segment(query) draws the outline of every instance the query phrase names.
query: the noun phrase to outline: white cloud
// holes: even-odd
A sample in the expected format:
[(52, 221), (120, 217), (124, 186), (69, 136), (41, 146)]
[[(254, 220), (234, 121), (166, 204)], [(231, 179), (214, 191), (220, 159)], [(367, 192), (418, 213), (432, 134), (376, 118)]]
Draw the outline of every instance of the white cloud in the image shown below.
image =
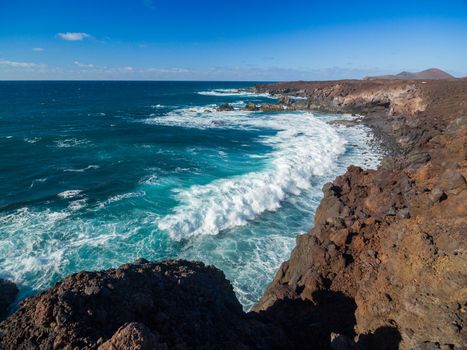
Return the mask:
[(143, 69), (143, 72), (154, 73), (188, 73), (192, 71), (190, 69), (174, 67), (172, 68), (151, 68)]
[(38, 47), (34, 47), (36, 48), (32, 48), (32, 51), (38, 52), (42, 52), (45, 51), (44, 48)]
[(71, 41), (81, 41), (87, 38), (91, 38), (91, 35), (88, 34), (83, 32), (68, 32), (64, 33), (58, 33), (57, 36), (62, 39), (64, 40)]
[(5, 60), (0, 60), (0, 66), (5, 66), (13, 68), (33, 69), (36, 68), (44, 68), (45, 66), (46, 65), (28, 62), (21, 62)]
[(78, 61), (74, 61), (74, 64), (78, 66), (78, 67), (85, 68), (95, 68), (95, 65), (93, 64), (85, 64)]
[(134, 71), (135, 70), (134, 67), (128, 66), (124, 67), (121, 67), (117, 69), (119, 71), (123, 73), (130, 73)]

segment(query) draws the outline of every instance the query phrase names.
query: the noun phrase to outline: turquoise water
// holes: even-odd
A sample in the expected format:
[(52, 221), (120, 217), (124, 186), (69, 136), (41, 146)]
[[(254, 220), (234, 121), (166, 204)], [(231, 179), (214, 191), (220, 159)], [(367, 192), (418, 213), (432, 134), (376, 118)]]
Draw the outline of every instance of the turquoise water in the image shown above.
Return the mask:
[[(238, 89), (249, 87), (254, 83), (162, 82), (0, 82), (0, 277), (12, 278), (20, 287), (20, 298), (40, 291), (72, 272), (114, 267), (141, 257), (152, 260), (179, 258), (200, 260), (222, 269), (233, 284), (240, 301), (246, 310), (257, 301), (282, 261), (288, 258), (297, 234), (306, 232), (311, 226), (314, 213), (321, 197), (322, 185), (344, 171), (350, 163), (374, 168), (381, 154), (368, 144), (372, 137), (364, 127), (329, 126), (326, 121), (351, 116), (317, 115), (309, 113), (265, 113), (240, 111), (247, 102), (276, 102), (271, 96), (251, 94)], [(225, 102), (232, 103), (236, 111), (218, 112), (214, 107)]]

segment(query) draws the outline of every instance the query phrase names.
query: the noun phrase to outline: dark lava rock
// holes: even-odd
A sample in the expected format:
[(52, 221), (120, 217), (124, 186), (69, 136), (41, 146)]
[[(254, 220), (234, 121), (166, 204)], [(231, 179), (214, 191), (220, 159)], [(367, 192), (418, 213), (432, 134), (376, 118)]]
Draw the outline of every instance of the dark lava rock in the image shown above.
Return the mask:
[(18, 292), (18, 290), (16, 286), (13, 282), (1, 279), (0, 280), (0, 321), (7, 313), (8, 307), (13, 303), (15, 299)]
[(248, 102), (245, 108), (246, 111), (258, 111), (259, 109), (257, 105), (256, 107), (256, 104), (252, 102)]
[(285, 95), (280, 98), (279, 103), (280, 104), (287, 106), (291, 106), (294, 102), (293, 98), (292, 98), (289, 96)]
[[(467, 80), (429, 82), (377, 81), (298, 82), (258, 85), (256, 91), (274, 94), (303, 91), (307, 98), (308, 109), (319, 111), (356, 113), (363, 116), (362, 122), (372, 128), (375, 134), (391, 152), (378, 169), (366, 170), (351, 166), (345, 173), (323, 188), (324, 197), (316, 211), (313, 228), (306, 234), (298, 236), (289, 260), (282, 264), (273, 281), (253, 310), (278, 320), (291, 338), (304, 344), (312, 344), (318, 349), (327, 348), (322, 333), (313, 335), (312, 324), (340, 335), (333, 338), (331, 347), (348, 349), (352, 344), (344, 339), (359, 339), (355, 347), (362, 349), (465, 349), (466, 345), (465, 289), (467, 278), (464, 248), (467, 244), (467, 153)], [(309, 330), (298, 325), (309, 324)], [(323, 316), (316, 319), (316, 312)]]
[(275, 112), (283, 110), (283, 106), (279, 104), (275, 104), (263, 103), (262, 105), (261, 103), (260, 109), (265, 112)]
[(277, 328), (247, 316), (235, 296), (232, 287), (220, 270), (197, 262), (179, 261), (168, 261), (155, 263), (139, 260), (132, 264), (126, 264), (116, 269), (98, 272), (81, 272), (68, 277), (40, 295), (25, 300), (18, 311), (0, 324), (0, 348), (5, 349), (136, 349), (265, 349), (276, 348), (286, 348), (283, 333)]
[(223, 104), (216, 109), (219, 111), (233, 111), (234, 109), (229, 103), (225, 103)]
[(99, 346), (98, 350), (126, 350), (124, 349), (145, 350), (168, 349), (167, 345), (158, 343), (158, 337), (147, 327), (143, 324), (134, 322), (126, 324), (118, 329), (111, 339), (110, 339), (103, 344)]

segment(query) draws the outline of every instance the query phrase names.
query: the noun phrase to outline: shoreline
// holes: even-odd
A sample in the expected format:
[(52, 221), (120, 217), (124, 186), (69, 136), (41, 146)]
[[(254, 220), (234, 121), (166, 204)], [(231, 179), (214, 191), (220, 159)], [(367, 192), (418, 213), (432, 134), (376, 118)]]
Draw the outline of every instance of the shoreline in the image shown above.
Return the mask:
[[(217, 333), (225, 331), (229, 344), (242, 344), (250, 348), (298, 348), (306, 342), (314, 342), (320, 348), (328, 348), (336, 338), (368, 350), (382, 344), (404, 348), (421, 348), (422, 344), (437, 344), (456, 349), (464, 346), (462, 308), (467, 274), (463, 265), (462, 249), (466, 243), (462, 233), (466, 226), (465, 212), (466, 196), (464, 145), (467, 129), (466, 112), (467, 83), (462, 81), (421, 82), (409, 81), (338, 81), (309, 83), (299, 82), (258, 85), (254, 90), (283, 96), (275, 108), (286, 110), (300, 109), (362, 114), (361, 123), (369, 127), (390, 153), (375, 171), (350, 166), (348, 171), (323, 188), (325, 194), (315, 215), (315, 225), (309, 233), (297, 237), (297, 244), (288, 261), (283, 263), (257, 305), (247, 315), (238, 309), (221, 277), (212, 284), (220, 283), (226, 294), (221, 297), (210, 294), (209, 299), (217, 305), (231, 305), (233, 311), (229, 318), (235, 325), (232, 330), (219, 329), (220, 325), (212, 325), (212, 341), (220, 348), (227, 346)], [(19, 310), (0, 325), (0, 344), (7, 349), (25, 335), (32, 338), (38, 327), (32, 322), (40, 304), (45, 318), (38, 321), (43, 333), (68, 331), (68, 338), (63, 338), (61, 344), (87, 344), (91, 350), (119, 336), (124, 337), (129, 327), (140, 335), (140, 340), (159, 334), (161, 343), (173, 345), (173, 330), (160, 329), (157, 321), (150, 321), (143, 308), (140, 316), (134, 314), (123, 321), (112, 321), (104, 333), (90, 334), (80, 328), (88, 325), (99, 326), (95, 318), (80, 316), (78, 324), (52, 322), (45, 314), (67, 313), (75, 318), (78, 305), (84, 300), (94, 308), (107, 310), (116, 304), (100, 297), (105, 291), (101, 282), (108, 280), (110, 274), (123, 275), (115, 278), (125, 280), (125, 270), (131, 270), (133, 278), (144, 271), (143, 280), (158, 272), (159, 264), (139, 261), (116, 269), (93, 273), (83, 272), (69, 276), (52, 288), (25, 301)], [(173, 263), (187, 274), (181, 275), (169, 268), (166, 276), (181, 281), (201, 273), (218, 274), (217, 269), (191, 265), (182, 261)], [(142, 300), (154, 306), (154, 296), (173, 292), (173, 286), (163, 292), (163, 285), (154, 285)], [(215, 321), (218, 309), (195, 305), (190, 311), (195, 314), (201, 309)], [(168, 318), (177, 319), (177, 310), (169, 305), (163, 307)], [(131, 291), (123, 293), (135, 308), (140, 302)], [(204, 295), (206, 286), (197, 282), (190, 287)], [(183, 341), (190, 348), (200, 335), (192, 335)], [(75, 301), (65, 303), (60, 296), (71, 292)], [(130, 321), (149, 326), (150, 330), (141, 330), (140, 326), (125, 326)], [(293, 101), (287, 98), (288, 94), (307, 98)], [(75, 284), (81, 286), (74, 292), (68, 288)], [(119, 305), (118, 310), (128, 312), (125, 306)], [(90, 282), (96, 290), (89, 294)], [(104, 337), (101, 343), (95, 341), (97, 336)], [(187, 293), (181, 299), (191, 300)], [(188, 323), (197, 322), (194, 315)]]
[[(467, 227), (465, 216), (466, 194), (465, 169), (466, 109), (464, 101), (467, 95), (466, 83), (461, 81), (415, 82), (411, 81), (340, 82), (312, 83), (299, 82), (258, 87), (259, 91), (283, 92), (308, 96), (307, 106), (313, 108), (319, 103), (322, 109), (349, 112), (367, 111), (361, 122), (371, 127), (391, 151), (375, 172), (353, 167), (323, 188), (325, 195), (315, 215), (315, 227), (307, 234), (297, 238), (297, 243), (290, 260), (284, 263), (261, 300), (253, 310), (258, 312), (269, 309), (282, 299), (317, 301), (316, 293), (329, 292), (333, 294), (329, 303), (339, 302), (339, 293), (351, 298), (348, 319), (339, 321), (333, 326), (345, 328), (347, 337), (365, 343), (361, 347), (371, 347), (377, 344), (393, 344), (393, 348), (423, 348), (422, 344), (439, 344), (448, 348), (460, 348), (464, 345), (462, 313), (462, 301), (451, 295), (465, 295), (466, 269), (459, 252), (467, 245), (463, 233)], [(450, 261), (450, 270), (439, 269), (440, 260)], [(442, 226), (451, 228), (449, 232), (443, 231)]]

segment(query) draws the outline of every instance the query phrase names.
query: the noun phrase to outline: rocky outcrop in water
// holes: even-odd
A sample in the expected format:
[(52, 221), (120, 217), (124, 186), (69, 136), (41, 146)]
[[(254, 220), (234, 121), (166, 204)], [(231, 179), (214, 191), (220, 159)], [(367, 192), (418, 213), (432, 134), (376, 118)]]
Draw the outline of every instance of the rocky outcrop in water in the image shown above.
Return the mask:
[(256, 104), (252, 102), (248, 102), (244, 109), (247, 111), (258, 111), (259, 109), (256, 105)]
[(233, 111), (234, 109), (229, 103), (225, 103), (221, 105), (217, 108), (217, 111)]

